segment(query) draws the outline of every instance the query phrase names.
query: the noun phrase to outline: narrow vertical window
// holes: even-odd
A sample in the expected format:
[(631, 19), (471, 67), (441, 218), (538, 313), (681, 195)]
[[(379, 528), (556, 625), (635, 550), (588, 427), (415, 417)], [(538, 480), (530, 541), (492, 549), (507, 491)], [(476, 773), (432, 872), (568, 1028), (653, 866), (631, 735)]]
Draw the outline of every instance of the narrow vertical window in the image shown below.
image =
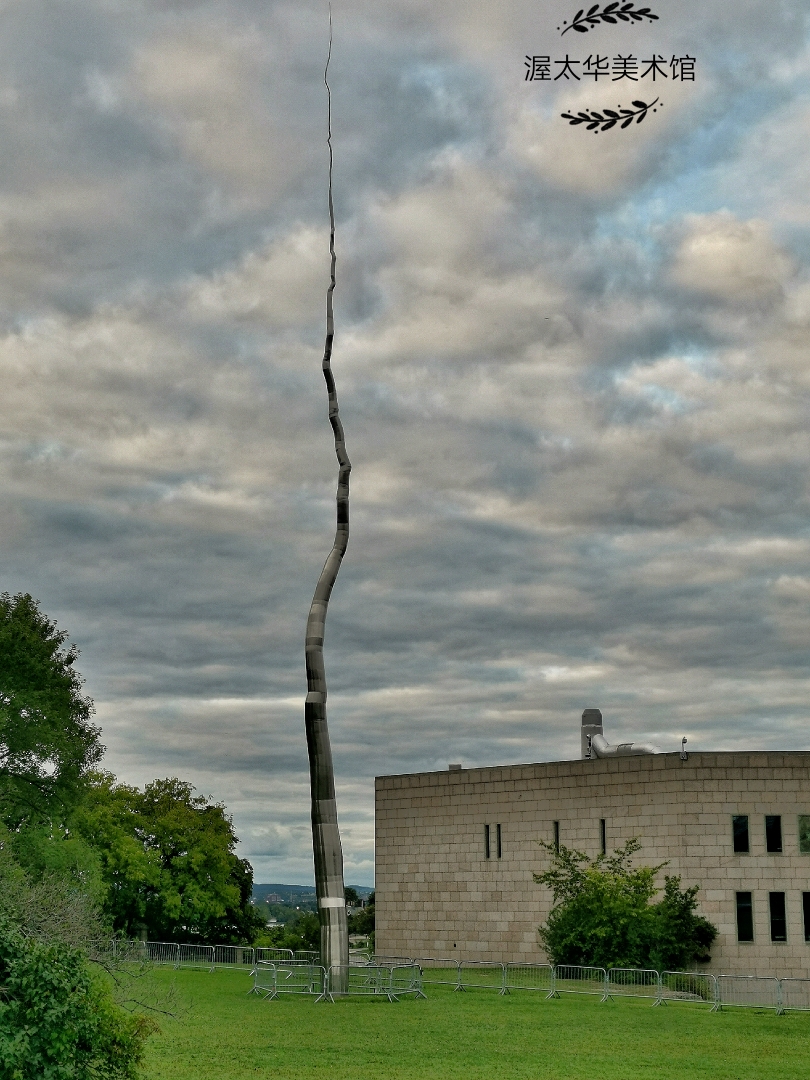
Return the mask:
[(601, 853), (605, 855), (607, 850), (606, 829), (606, 819), (600, 819), (600, 833)]
[(733, 849), (735, 853), (749, 853), (750, 849), (749, 838), (749, 820), (747, 815), (736, 815), (732, 817)]
[(810, 815), (800, 815), (798, 819), (799, 851), (802, 853), (810, 853)]
[(802, 893), (804, 933), (805, 942), (810, 942), (810, 892), (806, 892)]
[(773, 815), (765, 816), (766, 850), (770, 853), (781, 853), (783, 849), (782, 842), (782, 837), (781, 816)]
[(741, 942), (750, 942), (754, 940), (752, 892), (736, 892), (737, 939)]
[(490, 859), (491, 852), (490, 851), (490, 827), (488, 823), (484, 827), (485, 855), (485, 859)]
[(785, 892), (770, 892), (769, 897), (771, 940), (774, 942), (787, 942)]
[(560, 847), (560, 834), (559, 821), (554, 821), (553, 824), (554, 846), (556, 852), (558, 852)]
[(501, 824), (496, 824), (496, 842), (497, 858), (501, 860), (502, 854), (502, 833)]

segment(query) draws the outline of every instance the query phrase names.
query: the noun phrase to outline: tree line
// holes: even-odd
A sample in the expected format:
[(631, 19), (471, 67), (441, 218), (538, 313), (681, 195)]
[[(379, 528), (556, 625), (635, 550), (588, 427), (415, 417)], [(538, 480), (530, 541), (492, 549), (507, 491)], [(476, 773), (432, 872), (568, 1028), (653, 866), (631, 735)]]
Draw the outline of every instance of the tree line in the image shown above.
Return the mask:
[(114, 936), (195, 943), (252, 944), (266, 921), (251, 903), (253, 880), (251, 864), (235, 855), (237, 839), (225, 807), (197, 794), (191, 784), (178, 778), (156, 779), (142, 789), (121, 782), (99, 766), (104, 752), (99, 729), (92, 721), (94, 710), (75, 665), (79, 652), (29, 594), (0, 595), (0, 1074), (18, 1080), (46, 1077), (107, 1077), (124, 1080), (134, 1077), (152, 1021), (140, 1011), (129, 1012), (116, 1002), (116, 974), (89, 963), (89, 943)]

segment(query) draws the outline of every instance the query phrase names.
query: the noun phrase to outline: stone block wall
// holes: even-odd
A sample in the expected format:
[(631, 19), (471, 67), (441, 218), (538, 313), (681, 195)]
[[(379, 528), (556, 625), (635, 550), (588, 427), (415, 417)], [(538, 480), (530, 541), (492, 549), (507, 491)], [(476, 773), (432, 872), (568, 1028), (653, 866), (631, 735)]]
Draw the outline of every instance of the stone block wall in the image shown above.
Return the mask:
[[(720, 928), (708, 971), (810, 978), (810, 942), (805, 942), (801, 893), (810, 891), (810, 854), (799, 853), (798, 815), (810, 813), (810, 752), (735, 752), (731, 753), (690, 753), (685, 762), (676, 754), (546, 763), (382, 777), (376, 780), (376, 888), (377, 952), (396, 955), (518, 962), (545, 962), (535, 929), (549, 914), (550, 892), (533, 882), (532, 873), (545, 870), (549, 858), (536, 841), (554, 842), (554, 822), (559, 822), (559, 842), (596, 856), (601, 849), (601, 819), (605, 820), (608, 851), (636, 836), (642, 844), (637, 860), (646, 865), (669, 861), (663, 873), (682, 875), (682, 886), (700, 884), (700, 910)], [(755, 941), (737, 942), (735, 892), (753, 893)], [(768, 893), (785, 891), (787, 906), (787, 943), (771, 942)], [(751, 854), (734, 854), (731, 818), (739, 813), (749, 815)], [(765, 814), (782, 817), (783, 853), (765, 852)], [(490, 826), (490, 859), (485, 858), (485, 824)], [(501, 857), (497, 856), (497, 825), (501, 825)]]

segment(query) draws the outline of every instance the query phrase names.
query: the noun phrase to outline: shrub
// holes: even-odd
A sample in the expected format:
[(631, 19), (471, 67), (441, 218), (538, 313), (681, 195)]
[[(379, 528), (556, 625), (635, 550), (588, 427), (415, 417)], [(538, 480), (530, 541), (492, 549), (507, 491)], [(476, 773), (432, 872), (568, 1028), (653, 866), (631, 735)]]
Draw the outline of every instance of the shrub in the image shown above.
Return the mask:
[(603, 967), (622, 967), (679, 970), (709, 959), (709, 949), (718, 931), (704, 918), (696, 914), (698, 886), (681, 890), (679, 877), (666, 877), (664, 896), (657, 904), (650, 903), (657, 891), (654, 877), (666, 865), (632, 868), (631, 859), (640, 846), (634, 838), (610, 856), (602, 855), (592, 861), (583, 853), (562, 846), (556, 851), (552, 845), (542, 844), (554, 856), (550, 869), (534, 879), (552, 889), (555, 903), (545, 925), (539, 928), (541, 942), (553, 963)]
[(129, 1014), (115, 1005), (108, 989), (99, 976), (94, 975), (82, 953), (64, 944), (47, 944), (26, 937), (6, 919), (0, 920), (0, 1074), (7, 1080), (93, 1080), (102, 1076), (109, 1080), (134, 1080), (146, 1037), (155, 1025), (143, 1016)]

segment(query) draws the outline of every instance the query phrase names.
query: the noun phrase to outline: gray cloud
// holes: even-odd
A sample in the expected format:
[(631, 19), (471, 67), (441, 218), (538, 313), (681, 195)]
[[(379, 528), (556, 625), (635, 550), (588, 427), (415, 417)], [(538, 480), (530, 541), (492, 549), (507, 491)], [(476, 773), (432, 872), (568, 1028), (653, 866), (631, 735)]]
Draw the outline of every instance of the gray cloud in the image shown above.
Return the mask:
[[(684, 733), (700, 748), (810, 747), (805, 721), (808, 692), (808, 401), (807, 89), (810, 60), (804, 4), (746, 0), (730, 22), (725, 4), (669, 1), (659, 23), (636, 34), (634, 49), (697, 55), (696, 83), (663, 86), (664, 109), (629, 132), (588, 133), (564, 124), (557, 112), (612, 102), (616, 87), (526, 83), (523, 55), (559, 47), (556, 25), (521, 0), (502, 5), (361, 1), (336, 5), (332, 77), (338, 248), (336, 375), (352, 464), (352, 540), (330, 607), (326, 646), (330, 710), (348, 881), (372, 883), (374, 774), (576, 755), (578, 712), (598, 704), (616, 737), (648, 738), (671, 750)], [(0, 194), (0, 492), (2, 588), (31, 591), (77, 642), (113, 770), (132, 783), (179, 774), (227, 805), (259, 881), (311, 880), (307, 767), (303, 728), (303, 632), (308, 603), (334, 529), (335, 463), (320, 367), (327, 264), (324, 121), (325, 5), (247, 3), (7, 4), (3, 7)], [(616, 38), (600, 31), (586, 46), (612, 50)]]

